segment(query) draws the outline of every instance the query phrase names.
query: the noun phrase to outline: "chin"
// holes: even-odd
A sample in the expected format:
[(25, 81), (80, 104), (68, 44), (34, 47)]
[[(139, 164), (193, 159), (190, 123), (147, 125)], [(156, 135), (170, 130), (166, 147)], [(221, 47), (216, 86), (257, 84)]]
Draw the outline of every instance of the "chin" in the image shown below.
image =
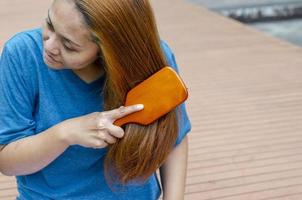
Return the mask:
[(47, 63), (47, 61), (44, 61), (47, 66), (52, 69), (57, 70), (65, 69), (65, 67), (61, 64), (54, 65), (54, 64)]

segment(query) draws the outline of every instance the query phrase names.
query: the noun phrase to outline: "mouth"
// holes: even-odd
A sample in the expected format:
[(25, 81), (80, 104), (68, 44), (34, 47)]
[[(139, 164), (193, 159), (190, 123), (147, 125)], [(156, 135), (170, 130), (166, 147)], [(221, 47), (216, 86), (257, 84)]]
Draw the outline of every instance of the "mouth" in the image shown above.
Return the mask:
[(49, 63), (62, 63), (60, 62), (55, 59), (50, 55), (48, 53), (44, 52), (45, 58)]

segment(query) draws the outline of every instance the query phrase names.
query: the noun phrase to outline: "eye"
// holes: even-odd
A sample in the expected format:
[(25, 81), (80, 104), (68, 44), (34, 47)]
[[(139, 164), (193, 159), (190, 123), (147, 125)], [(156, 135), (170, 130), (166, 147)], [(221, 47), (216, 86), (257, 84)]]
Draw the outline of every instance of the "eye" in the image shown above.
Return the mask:
[(77, 51), (69, 47), (63, 42), (63, 46), (65, 50), (72, 52)]
[(54, 31), (54, 29), (52, 25), (47, 18), (45, 20), (47, 27), (50, 31)]

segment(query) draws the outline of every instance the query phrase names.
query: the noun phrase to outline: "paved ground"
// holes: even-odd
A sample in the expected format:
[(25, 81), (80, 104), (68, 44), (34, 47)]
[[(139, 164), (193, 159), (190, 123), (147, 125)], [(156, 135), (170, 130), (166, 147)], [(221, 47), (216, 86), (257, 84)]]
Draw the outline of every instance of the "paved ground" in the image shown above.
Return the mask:
[[(174, 50), (181, 74), (189, 89), (189, 98), (187, 102), (188, 111), (193, 127), (189, 137), (190, 141), (188, 175), (186, 191), (186, 200), (302, 200), (302, 84), (301, 80), (302, 72), (302, 48), (266, 35), (232, 20), (223, 17), (183, 0), (152, 0), (162, 38), (166, 40)], [(10, 21), (0, 39), (2, 43), (12, 33), (28, 24), (38, 24), (40, 16), (48, 1), (25, 0), (24, 4), (37, 5), (37, 7), (28, 7), (22, 17), (8, 14), (4, 18), (0, 16), (0, 24), (5, 23), (4, 19)], [(16, 194), (14, 179), (0, 176), (0, 200), (12, 200)], [(0, 4), (0, 14), (5, 10), (17, 13), (20, 6), (18, 1), (2, 0), (1, 3), (14, 4), (11, 8), (4, 8)]]

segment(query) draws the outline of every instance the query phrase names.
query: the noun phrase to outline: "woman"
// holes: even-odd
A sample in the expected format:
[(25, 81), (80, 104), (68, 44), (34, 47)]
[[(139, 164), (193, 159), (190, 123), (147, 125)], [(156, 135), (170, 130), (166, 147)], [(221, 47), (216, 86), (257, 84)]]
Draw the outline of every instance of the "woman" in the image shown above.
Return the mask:
[(5, 175), (16, 176), (20, 200), (68, 199), (73, 200), (96, 199), (157, 199), (160, 195), (160, 187), (155, 172), (160, 166), (160, 171), (164, 200), (172, 200), (183, 199), (186, 172), (187, 144), (186, 135), (191, 126), (183, 104), (179, 107), (181, 116), (175, 109), (148, 126), (129, 124), (120, 127), (113, 125), (114, 120), (144, 108), (138, 105), (122, 107), (127, 91), (167, 64), (178, 70), (173, 54), (167, 45), (159, 40), (151, 8), (147, 0), (55, 0), (48, 11), (43, 29), (34, 29), (17, 34), (6, 43), (1, 56), (0, 65), (0, 171)]

